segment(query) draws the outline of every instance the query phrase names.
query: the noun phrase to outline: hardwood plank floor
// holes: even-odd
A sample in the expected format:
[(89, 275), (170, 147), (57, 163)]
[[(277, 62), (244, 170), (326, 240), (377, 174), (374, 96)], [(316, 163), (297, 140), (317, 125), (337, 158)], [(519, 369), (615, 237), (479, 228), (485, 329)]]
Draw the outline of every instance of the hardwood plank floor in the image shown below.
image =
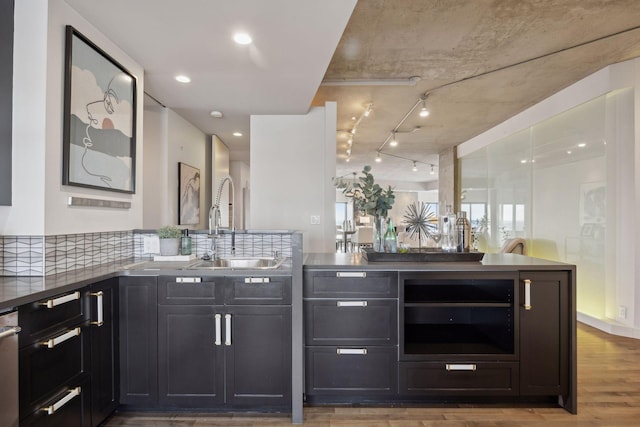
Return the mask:
[[(440, 405), (418, 408), (344, 407), (304, 407), (304, 425), (315, 427), (432, 427), (436, 426), (457, 427), (485, 426), (490, 427), (545, 426), (640, 426), (640, 340), (609, 335), (586, 325), (578, 324), (578, 415), (573, 415), (560, 408), (525, 407), (509, 408), (492, 405)], [(116, 413), (104, 425), (108, 427), (156, 426), (187, 427), (238, 426), (291, 426), (290, 417), (281, 415), (248, 414), (166, 414), (144, 413)]]

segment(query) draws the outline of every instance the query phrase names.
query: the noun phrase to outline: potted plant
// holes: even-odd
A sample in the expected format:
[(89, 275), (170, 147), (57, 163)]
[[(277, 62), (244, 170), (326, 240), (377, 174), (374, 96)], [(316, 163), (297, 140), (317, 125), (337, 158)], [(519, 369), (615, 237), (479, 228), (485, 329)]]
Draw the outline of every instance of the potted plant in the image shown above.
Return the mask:
[(173, 226), (165, 226), (158, 229), (158, 234), (160, 246), (160, 254), (164, 256), (173, 256), (179, 254), (180, 244), (182, 233), (181, 229), (177, 227)]
[(375, 183), (374, 177), (370, 172), (372, 166), (366, 165), (363, 169), (362, 173), (357, 182), (345, 185), (345, 181), (336, 180), (336, 186), (343, 189), (343, 193), (354, 201), (354, 208), (357, 210), (374, 217), (374, 251), (379, 252), (385, 251), (382, 242), (384, 234), (384, 226), (388, 212), (392, 207), (395, 200), (395, 196), (391, 187), (384, 189)]

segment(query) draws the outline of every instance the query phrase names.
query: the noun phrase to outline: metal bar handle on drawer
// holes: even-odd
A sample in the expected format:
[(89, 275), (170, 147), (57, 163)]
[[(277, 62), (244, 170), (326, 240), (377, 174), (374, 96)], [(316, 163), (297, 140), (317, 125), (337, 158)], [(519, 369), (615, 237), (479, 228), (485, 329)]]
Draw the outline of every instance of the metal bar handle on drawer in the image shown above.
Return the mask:
[(103, 295), (104, 295), (103, 291), (97, 291), (99, 292), (92, 293), (89, 295), (94, 296), (97, 298), (96, 304), (97, 310), (96, 317), (97, 317), (96, 321), (92, 321), (91, 324), (99, 327), (103, 325), (104, 324), (104, 320), (103, 315), (104, 317), (103, 302)]
[(231, 338), (231, 333), (232, 327), (231, 322), (231, 314), (225, 314), (225, 328), (226, 326), (225, 335), (225, 345), (229, 347), (232, 343)]
[(367, 301), (337, 301), (337, 307), (367, 307), (368, 303)]
[(220, 347), (221, 343), (221, 314), (215, 314), (215, 345)]
[(56, 337), (43, 342), (42, 341), (42, 345), (44, 345), (51, 349), (60, 344), (72, 338), (81, 334), (81, 330), (79, 326), (69, 331)]
[(366, 278), (366, 272), (336, 272), (336, 277), (341, 278)]
[(44, 302), (40, 304), (50, 309), (63, 304), (69, 302), (80, 299), (80, 291), (75, 292), (61, 297), (48, 300)]
[(268, 277), (245, 277), (244, 282), (249, 284), (258, 283), (270, 283), (270, 278)]
[(356, 349), (348, 348), (337, 348), (337, 354), (340, 355), (366, 355), (367, 353), (367, 349), (365, 348)]
[(476, 371), (477, 367), (476, 364), (446, 364), (446, 370), (449, 371)]
[(531, 305), (531, 297), (530, 292), (531, 284), (531, 280), (525, 278), (524, 283), (524, 306), (523, 306), (525, 310), (531, 310), (532, 306)]
[(201, 277), (176, 277), (175, 280), (176, 283), (201, 283)]
[(0, 339), (8, 337), (17, 334), (21, 331), (21, 327), (17, 326), (13, 327), (6, 327), (6, 329), (2, 328), (0, 328)]
[(80, 395), (81, 391), (81, 387), (77, 387), (72, 389), (61, 399), (52, 405), (40, 409), (48, 414), (46, 415), (51, 415), (61, 408), (75, 397)]

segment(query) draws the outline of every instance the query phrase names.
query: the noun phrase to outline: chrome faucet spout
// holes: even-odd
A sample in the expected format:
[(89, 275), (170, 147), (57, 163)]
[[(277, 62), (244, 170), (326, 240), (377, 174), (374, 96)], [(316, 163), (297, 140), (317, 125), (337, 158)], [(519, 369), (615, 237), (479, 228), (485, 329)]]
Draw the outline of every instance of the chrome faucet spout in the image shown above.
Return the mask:
[(231, 250), (232, 254), (235, 254), (235, 208), (234, 203), (235, 197), (235, 193), (233, 181), (230, 176), (226, 176), (221, 182), (217, 191), (215, 200), (209, 211), (209, 236), (213, 233), (214, 237), (220, 234), (221, 211), (220, 213), (220, 201), (224, 184), (228, 182), (231, 189), (231, 216), (230, 221), (231, 225), (230, 229), (231, 233)]

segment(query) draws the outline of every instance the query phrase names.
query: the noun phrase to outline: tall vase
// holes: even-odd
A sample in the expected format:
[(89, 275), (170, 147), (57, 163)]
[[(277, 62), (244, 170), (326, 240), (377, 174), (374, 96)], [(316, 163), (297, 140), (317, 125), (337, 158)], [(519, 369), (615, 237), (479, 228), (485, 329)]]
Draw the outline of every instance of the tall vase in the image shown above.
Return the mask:
[(381, 217), (375, 216), (373, 223), (374, 228), (373, 237), (373, 250), (376, 252), (384, 252), (384, 236), (386, 229), (386, 217)]

